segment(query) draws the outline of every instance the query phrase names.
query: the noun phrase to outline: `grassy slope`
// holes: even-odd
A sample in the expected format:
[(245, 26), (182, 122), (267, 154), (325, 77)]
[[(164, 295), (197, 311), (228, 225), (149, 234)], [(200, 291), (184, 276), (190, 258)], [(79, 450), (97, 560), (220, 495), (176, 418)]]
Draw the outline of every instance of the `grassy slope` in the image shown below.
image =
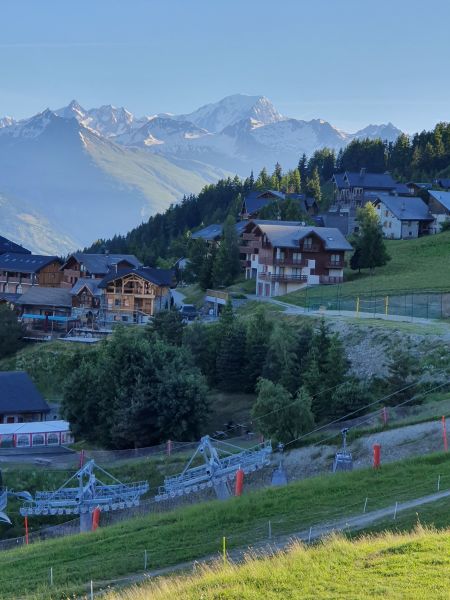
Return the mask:
[[(346, 274), (346, 281), (339, 288), (339, 296), (355, 296), (359, 294), (373, 292), (412, 290), (428, 290), (450, 288), (450, 270), (444, 267), (450, 259), (450, 232), (445, 232), (440, 234), (412, 240), (387, 240), (386, 245), (392, 260), (385, 266), (377, 268), (372, 276), (368, 272), (364, 272), (360, 275), (349, 270)], [(320, 293), (315, 288), (309, 288), (308, 294), (321, 295), (325, 298), (336, 297), (336, 286), (321, 286)], [(305, 290), (286, 295), (281, 299), (297, 304), (303, 304), (305, 299)]]
[(450, 533), (429, 531), (419, 528), (413, 534), (395, 535), (387, 534), (377, 537), (366, 537), (353, 542), (337, 537), (309, 549), (296, 544), (286, 553), (280, 553), (270, 558), (260, 559), (254, 558), (239, 566), (228, 564), (206, 569), (196, 576), (165, 580), (137, 589), (110, 594), (108, 600), (167, 600), (178, 597), (184, 600), (245, 600), (291, 598), (334, 600), (338, 598), (365, 600), (376, 598), (405, 599), (443, 599), (449, 597), (450, 572)]
[[(450, 487), (450, 457), (445, 454), (436, 454), (429, 457), (387, 465), (377, 472), (370, 469), (320, 477), (296, 483), (284, 488), (264, 490), (225, 502), (209, 502), (168, 513), (151, 515), (99, 530), (94, 534), (87, 534), (64, 539), (58, 539), (0, 554), (0, 589), (2, 598), (30, 597), (35, 598), (59, 598), (63, 592), (74, 593), (89, 579), (100, 581), (142, 571), (144, 548), (149, 550), (149, 569), (178, 563), (220, 551), (222, 535), (227, 535), (229, 548), (238, 547), (267, 538), (267, 522), (271, 519), (273, 535), (297, 531), (318, 523), (351, 514), (360, 514), (366, 497), (369, 496), (368, 510), (391, 505), (396, 501), (421, 496), (435, 491), (438, 473), (442, 475), (441, 489)], [(47, 586), (49, 569), (53, 567), (55, 584), (53, 597)], [(441, 508), (448, 519), (450, 512), (447, 502)]]

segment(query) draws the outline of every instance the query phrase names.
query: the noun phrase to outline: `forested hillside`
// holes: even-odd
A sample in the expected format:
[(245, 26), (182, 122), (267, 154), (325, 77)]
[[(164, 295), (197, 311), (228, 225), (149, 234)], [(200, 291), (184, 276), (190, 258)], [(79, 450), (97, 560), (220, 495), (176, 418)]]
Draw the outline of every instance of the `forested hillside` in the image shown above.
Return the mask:
[(134, 253), (146, 264), (155, 265), (159, 259), (174, 259), (185, 255), (188, 238), (184, 235), (187, 231), (209, 224), (223, 221), (229, 213), (237, 218), (243, 197), (253, 189), (275, 189), (307, 193), (315, 198), (323, 210), (329, 204), (331, 191), (329, 181), (334, 172), (357, 171), (363, 167), (372, 172), (383, 172), (388, 170), (400, 181), (431, 181), (440, 176), (450, 176), (450, 123), (440, 123), (431, 131), (418, 133), (411, 138), (402, 133), (394, 143), (380, 140), (354, 140), (336, 155), (335, 151), (327, 148), (317, 151), (309, 158), (305, 155), (300, 157), (297, 168), (284, 173), (278, 162), (272, 174), (263, 169), (255, 180), (252, 174), (243, 181), (238, 177), (224, 179), (204, 187), (198, 195), (185, 196), (179, 204), (172, 204), (166, 212), (157, 214), (124, 236), (116, 236), (108, 240), (97, 240), (88, 251), (95, 252), (107, 251)]

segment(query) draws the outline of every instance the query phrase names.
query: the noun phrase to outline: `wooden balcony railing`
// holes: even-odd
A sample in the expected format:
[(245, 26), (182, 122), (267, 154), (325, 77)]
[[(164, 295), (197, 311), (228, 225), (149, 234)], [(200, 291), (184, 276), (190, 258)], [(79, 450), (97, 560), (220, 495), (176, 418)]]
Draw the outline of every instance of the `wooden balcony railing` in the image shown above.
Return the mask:
[(307, 259), (295, 259), (291, 257), (286, 257), (284, 258), (275, 258), (274, 260), (274, 264), (278, 266), (278, 265), (282, 266), (286, 265), (287, 266), (302, 267), (307, 266), (308, 262)]

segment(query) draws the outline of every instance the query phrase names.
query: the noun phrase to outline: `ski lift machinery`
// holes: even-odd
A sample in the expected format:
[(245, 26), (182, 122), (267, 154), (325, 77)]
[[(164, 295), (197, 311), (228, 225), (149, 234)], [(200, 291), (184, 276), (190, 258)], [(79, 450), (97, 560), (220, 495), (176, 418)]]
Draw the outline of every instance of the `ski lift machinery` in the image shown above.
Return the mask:
[(27, 491), (17, 492), (13, 491), (3, 487), (2, 474), (0, 470), (0, 522), (11, 524), (10, 520), (6, 513), (6, 510), (9, 497), (13, 497), (28, 501), (32, 499), (31, 495)]
[[(54, 491), (44, 491), (36, 492), (35, 497), (25, 502), (20, 510), (21, 516), (64, 515), (80, 515), (80, 532), (91, 530), (92, 513), (97, 508), (102, 512), (133, 508), (140, 504), (140, 497), (149, 490), (148, 482), (144, 481), (127, 484), (122, 483), (112, 475), (90, 460), (71, 477), (58, 489)], [(99, 471), (107, 483), (96, 477), (95, 470)], [(70, 483), (77, 481), (77, 486), (71, 487)]]
[[(224, 500), (232, 495), (228, 485), (236, 476), (236, 472), (240, 469), (246, 474), (257, 471), (270, 464), (269, 457), (272, 451), (271, 441), (267, 441), (247, 449), (222, 441), (217, 440), (208, 436), (204, 436), (181, 474), (165, 478), (164, 485), (159, 488), (158, 493), (155, 497), (156, 501), (168, 500), (209, 488), (213, 488), (218, 498)], [(205, 464), (191, 467), (195, 460), (202, 456)]]

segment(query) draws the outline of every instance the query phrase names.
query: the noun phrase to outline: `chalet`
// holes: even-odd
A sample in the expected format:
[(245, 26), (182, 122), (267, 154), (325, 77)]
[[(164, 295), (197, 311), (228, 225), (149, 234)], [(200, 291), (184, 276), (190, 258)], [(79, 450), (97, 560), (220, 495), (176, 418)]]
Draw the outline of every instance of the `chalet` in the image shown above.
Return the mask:
[(377, 210), (383, 234), (386, 238), (397, 239), (407, 239), (416, 238), (422, 235), (434, 232), (434, 218), (425, 202), (420, 197), (410, 197), (408, 198), (386, 194), (380, 194), (375, 199), (373, 203)]
[(415, 195), (416, 196), (421, 195), (427, 192), (432, 189), (433, 185), (432, 183), (428, 182), (409, 182), (405, 185), (407, 186), (409, 190), (411, 195)]
[(60, 269), (63, 274), (61, 287), (72, 288), (79, 278), (84, 278), (101, 279), (111, 272), (131, 268), (141, 267), (141, 263), (134, 255), (114, 254), (88, 254), (79, 252), (71, 255), (61, 267)]
[(5, 253), (26, 254), (31, 254), (31, 252), (25, 248), (17, 244), (2, 236), (0, 236), (0, 255)]
[(428, 195), (428, 203), (429, 209), (435, 221), (435, 232), (438, 233), (441, 229), (442, 224), (450, 219), (450, 191), (429, 190)]
[(159, 269), (148, 267), (139, 267), (111, 273), (100, 282), (98, 286), (104, 293), (102, 300), (107, 320), (112, 321), (120, 321), (130, 323), (144, 323), (153, 315), (160, 310), (169, 308), (171, 303), (170, 289), (176, 285), (174, 270)]
[(21, 423), (45, 420), (46, 415), (50, 412), (50, 408), (26, 372), (18, 371), (7, 371), (5, 372), (0, 372), (0, 423), (10, 424), (15, 423)]
[(247, 195), (243, 202), (240, 214), (241, 220), (246, 220), (258, 218), (260, 211), (265, 207), (274, 202), (281, 202), (290, 199), (297, 203), (300, 211), (306, 216), (313, 216), (317, 215), (319, 211), (317, 203), (314, 198), (308, 197), (304, 194), (289, 193), (273, 190), (266, 190), (264, 191), (254, 191)]
[(72, 316), (72, 298), (69, 290), (61, 288), (55, 288), (33, 287), (24, 292), (15, 303), (16, 308), (19, 309), (19, 314), (23, 322), (30, 329), (37, 330), (41, 330), (46, 333), (61, 332), (67, 332), (73, 325), (77, 318)]
[(256, 268), (256, 295), (261, 296), (276, 296), (285, 294), (307, 285), (338, 283), (343, 282), (343, 271), (345, 264), (345, 252), (353, 249), (339, 230), (330, 228), (308, 227), (280, 222), (249, 222), (243, 236), (250, 238), (257, 253), (248, 256), (247, 279), (253, 276), (252, 270)]
[(0, 292), (18, 294), (22, 294), (28, 289), (35, 286), (50, 287), (59, 287), (62, 279), (62, 273), (60, 272), (61, 260), (55, 256), (46, 256), (21, 253), (5, 253), (0, 255)]
[(347, 172), (334, 174), (331, 181), (334, 185), (334, 193), (335, 207), (344, 206), (363, 206), (366, 201), (366, 197), (372, 195), (380, 193), (405, 194), (409, 194), (410, 192), (405, 184), (398, 184), (388, 172), (384, 173), (369, 173), (363, 168), (358, 172)]

